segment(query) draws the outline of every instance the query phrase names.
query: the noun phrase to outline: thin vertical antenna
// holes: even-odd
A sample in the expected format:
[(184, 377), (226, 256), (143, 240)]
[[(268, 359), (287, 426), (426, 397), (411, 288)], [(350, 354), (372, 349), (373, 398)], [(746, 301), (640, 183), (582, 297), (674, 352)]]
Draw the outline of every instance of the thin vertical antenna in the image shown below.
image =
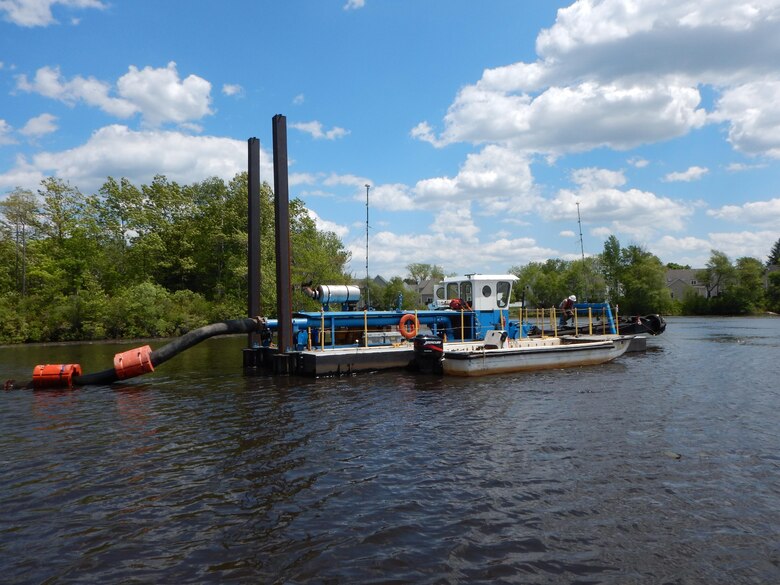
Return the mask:
[(580, 203), (576, 202), (578, 218), (579, 233), (580, 239), (581, 248), (581, 252), (583, 263), (585, 259), (584, 254), (584, 252), (583, 237), (582, 232), (580, 212), (579, 207)]
[(369, 276), (369, 195), (370, 185), (365, 183), (366, 191), (366, 308), (370, 308), (370, 299)]

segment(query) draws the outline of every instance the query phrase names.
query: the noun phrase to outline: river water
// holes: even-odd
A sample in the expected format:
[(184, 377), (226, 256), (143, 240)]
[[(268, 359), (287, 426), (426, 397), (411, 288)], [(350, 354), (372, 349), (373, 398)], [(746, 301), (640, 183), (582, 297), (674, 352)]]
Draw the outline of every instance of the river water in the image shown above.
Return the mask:
[[(244, 375), (240, 364), (244, 337), (213, 339), (187, 351), (136, 382), (63, 391), (0, 391), (0, 581), (7, 583), (718, 583), (780, 583), (780, 318), (671, 318), (664, 335), (651, 339), (646, 354), (628, 354), (605, 366), (468, 380), (392, 372), (317, 380)], [(80, 362), (87, 373), (110, 367), (113, 354), (133, 345), (108, 343), (0, 348), (0, 378), (28, 379), (35, 363)]]

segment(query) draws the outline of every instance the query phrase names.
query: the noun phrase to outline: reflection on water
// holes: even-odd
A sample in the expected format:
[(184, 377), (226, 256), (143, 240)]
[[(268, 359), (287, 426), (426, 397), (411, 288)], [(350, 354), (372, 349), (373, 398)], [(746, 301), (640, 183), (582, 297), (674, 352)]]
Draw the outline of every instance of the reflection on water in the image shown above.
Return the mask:
[[(650, 341), (651, 350), (600, 367), (500, 376), (475, 380), (417, 376), (396, 372), (317, 380), (244, 375), (240, 370), (242, 337), (210, 340), (133, 383), (54, 392), (20, 391), (0, 394), (0, 561), (6, 582), (337, 583), (369, 582), (492, 583), (769, 583), (780, 581), (777, 528), (780, 524), (778, 398), (780, 319), (669, 319), (665, 334)], [(81, 362), (87, 372), (103, 369), (120, 346), (95, 344), (44, 348), (0, 348), (2, 376), (22, 378), (39, 361)]]

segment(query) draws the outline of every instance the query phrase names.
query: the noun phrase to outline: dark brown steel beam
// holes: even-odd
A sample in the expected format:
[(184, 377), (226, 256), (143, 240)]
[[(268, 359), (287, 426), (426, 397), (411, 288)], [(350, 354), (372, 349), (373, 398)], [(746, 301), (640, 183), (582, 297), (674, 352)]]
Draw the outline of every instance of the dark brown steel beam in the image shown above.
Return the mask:
[[(255, 317), (260, 315), (260, 285), (261, 279), (260, 252), (260, 227), (261, 223), (260, 210), (260, 181), (259, 164), (260, 144), (258, 138), (249, 138), (248, 143), (248, 246), (247, 252), (248, 266), (248, 317)], [(255, 347), (260, 342), (258, 333), (253, 332), (248, 335), (248, 347)]]
[(273, 140), (275, 225), (277, 306), (278, 332), (278, 347), (280, 352), (287, 352), (293, 348), (292, 337), (292, 315), (291, 292), (290, 263), (290, 226), (286, 118), (286, 116), (276, 114), (273, 118)]

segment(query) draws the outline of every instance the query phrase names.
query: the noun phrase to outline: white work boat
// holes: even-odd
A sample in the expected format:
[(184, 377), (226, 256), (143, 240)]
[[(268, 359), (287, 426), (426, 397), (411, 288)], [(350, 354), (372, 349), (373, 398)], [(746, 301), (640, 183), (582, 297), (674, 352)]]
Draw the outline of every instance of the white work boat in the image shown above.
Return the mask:
[(634, 336), (608, 335), (583, 338), (571, 337), (560, 337), (509, 339), (505, 331), (490, 331), (482, 342), (451, 342), (437, 345), (432, 338), (429, 344), (419, 343), (419, 356), (428, 355), (427, 369), (440, 372), (446, 375), (473, 376), (585, 366), (605, 363), (624, 355)]

